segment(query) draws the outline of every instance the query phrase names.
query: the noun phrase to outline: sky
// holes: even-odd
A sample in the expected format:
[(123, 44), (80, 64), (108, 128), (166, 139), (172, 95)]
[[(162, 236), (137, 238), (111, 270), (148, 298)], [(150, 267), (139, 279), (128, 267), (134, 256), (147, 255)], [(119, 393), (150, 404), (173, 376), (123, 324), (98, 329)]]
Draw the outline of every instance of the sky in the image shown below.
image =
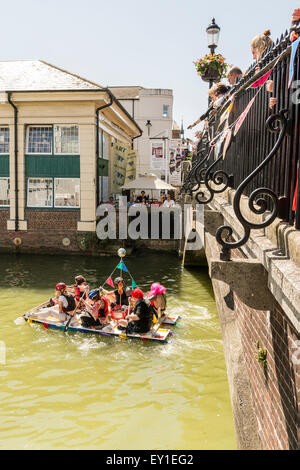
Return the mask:
[[(208, 53), (206, 29), (214, 16), (221, 29), (217, 52), (226, 57), (227, 62), (238, 66), (245, 71), (252, 61), (250, 44), (253, 37), (267, 29), (271, 30), (273, 40), (290, 28), (292, 11), (299, 6), (294, 0), (263, 0), (259, 2), (208, 0), (63, 0), (12, 0), (8, 2), (1, 0), (1, 45), (0, 60), (42, 59), (105, 86), (139, 85), (148, 88), (167, 88), (173, 90), (174, 98), (173, 118), (180, 124), (182, 117), (185, 128), (207, 110), (208, 86), (197, 74), (192, 61)], [(186, 135), (193, 138), (194, 132), (189, 131)]]

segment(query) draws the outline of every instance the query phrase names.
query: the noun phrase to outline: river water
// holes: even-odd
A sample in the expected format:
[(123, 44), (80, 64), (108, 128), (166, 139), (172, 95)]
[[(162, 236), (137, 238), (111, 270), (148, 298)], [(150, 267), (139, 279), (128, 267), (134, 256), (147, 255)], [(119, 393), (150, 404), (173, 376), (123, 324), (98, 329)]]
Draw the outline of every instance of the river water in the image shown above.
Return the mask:
[[(0, 449), (188, 449), (235, 449), (236, 445), (232, 413), (218, 317), (210, 281), (205, 270), (182, 270), (179, 262), (175, 256), (157, 254), (124, 259), (139, 286), (147, 290), (153, 281), (159, 281), (167, 287), (169, 311), (179, 313), (182, 317), (179, 325), (173, 328), (174, 336), (168, 345), (50, 330), (31, 324), (15, 324), (15, 319), (28, 310), (54, 295), (54, 286), (58, 281), (73, 282), (74, 275), (81, 274), (86, 276), (91, 288), (103, 283), (118, 261), (117, 257), (97, 258), (16, 255), (1, 255), (0, 328)], [(6, 358), (2, 351), (5, 343)]]

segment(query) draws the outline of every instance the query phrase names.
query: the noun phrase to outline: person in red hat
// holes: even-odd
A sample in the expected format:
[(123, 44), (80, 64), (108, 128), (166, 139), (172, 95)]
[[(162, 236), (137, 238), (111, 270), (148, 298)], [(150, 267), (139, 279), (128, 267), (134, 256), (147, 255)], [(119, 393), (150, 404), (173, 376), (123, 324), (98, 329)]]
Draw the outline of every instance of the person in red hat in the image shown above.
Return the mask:
[(123, 329), (125, 328), (127, 333), (144, 333), (148, 332), (151, 328), (152, 324), (152, 313), (150, 303), (144, 299), (144, 294), (141, 289), (135, 288), (131, 294), (131, 301), (133, 308), (133, 313), (126, 316), (125, 320), (120, 320), (119, 325)]
[(76, 305), (75, 300), (73, 296), (67, 292), (67, 287), (65, 283), (64, 282), (60, 282), (55, 286), (57, 302), (59, 306), (59, 321), (64, 322), (68, 319), (68, 315), (74, 316), (73, 315), (76, 309)]

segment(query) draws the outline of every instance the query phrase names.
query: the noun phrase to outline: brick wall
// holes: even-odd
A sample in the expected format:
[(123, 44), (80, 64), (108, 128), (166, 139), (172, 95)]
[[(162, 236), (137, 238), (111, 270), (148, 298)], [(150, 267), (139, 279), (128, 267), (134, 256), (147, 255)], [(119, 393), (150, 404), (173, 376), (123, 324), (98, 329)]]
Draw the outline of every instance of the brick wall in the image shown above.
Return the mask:
[[(296, 354), (295, 341), (300, 340), (300, 336), (295, 330), (282, 309), (274, 298), (274, 305), (271, 311), (260, 311), (249, 308), (234, 293), (234, 304), (239, 328), (241, 335), (251, 387), (259, 432), (264, 449), (297, 449), (300, 442), (300, 366), (295, 363)], [(267, 365), (266, 369), (255, 357), (257, 350), (256, 342), (259, 341), (261, 348), (267, 349)], [(244, 256), (236, 250), (232, 254), (235, 258)], [(300, 351), (297, 357), (300, 363)]]
[(9, 210), (3, 210), (5, 209), (1, 210), (0, 211), (0, 230), (6, 230), (7, 228), (7, 221), (9, 218)]
[(58, 211), (60, 210), (46, 211), (30, 210), (26, 209), (25, 212), (25, 220), (27, 220), (27, 226), (28, 230), (45, 230), (43, 229), (52, 230), (77, 230), (77, 222), (80, 218), (80, 210), (72, 211)]

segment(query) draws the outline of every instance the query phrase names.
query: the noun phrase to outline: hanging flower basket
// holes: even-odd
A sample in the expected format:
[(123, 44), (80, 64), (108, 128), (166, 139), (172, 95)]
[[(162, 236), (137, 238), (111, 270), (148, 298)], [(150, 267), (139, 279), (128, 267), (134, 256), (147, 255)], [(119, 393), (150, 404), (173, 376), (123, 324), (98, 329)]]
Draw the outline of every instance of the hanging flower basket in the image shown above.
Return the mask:
[(208, 82), (210, 81), (219, 82), (221, 79), (226, 77), (226, 73), (229, 66), (225, 61), (225, 58), (220, 54), (212, 54), (210, 53), (205, 56), (193, 62), (198, 73), (204, 81)]
[(206, 71), (204, 73), (198, 72), (198, 73), (201, 77), (203, 81), (208, 82), (212, 81), (217, 82), (221, 81), (220, 80), (220, 76), (219, 71), (212, 67), (208, 67)]

